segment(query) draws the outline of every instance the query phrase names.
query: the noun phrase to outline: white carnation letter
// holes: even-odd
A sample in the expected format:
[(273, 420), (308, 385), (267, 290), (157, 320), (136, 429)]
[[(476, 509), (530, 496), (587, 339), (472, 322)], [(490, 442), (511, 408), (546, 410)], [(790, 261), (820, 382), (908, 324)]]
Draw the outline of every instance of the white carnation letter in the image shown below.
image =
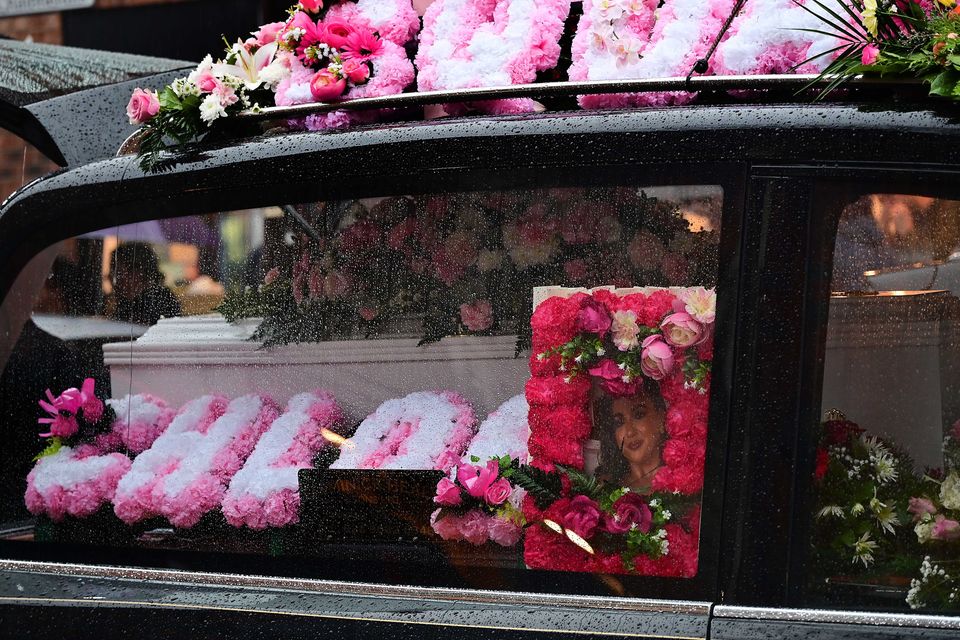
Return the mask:
[[(426, 9), (417, 60), (419, 90), (447, 90), (533, 83), (537, 73), (555, 67), (561, 50), (559, 44), (571, 0), (437, 0)], [(533, 111), (536, 105), (531, 99), (487, 101), (473, 105), (483, 110), (498, 113)]]
[[(796, 72), (803, 73), (821, 73), (836, 56), (830, 51), (842, 45), (843, 41), (833, 36), (801, 30), (803, 29), (824, 30), (822, 21), (794, 0), (749, 0), (732, 23), (727, 37), (721, 42), (711, 60), (710, 72), (723, 75), (747, 75)], [(839, 15), (845, 15), (842, 6), (835, 0), (820, 0)], [(808, 7), (816, 11), (823, 11), (815, 7)]]
[[(570, 80), (581, 81), (649, 79), (687, 76), (699, 59), (703, 57), (720, 32), (724, 21), (733, 7), (733, 0), (717, 0), (711, 3), (700, 0), (667, 0), (658, 10), (656, 0), (584, 0), (584, 12), (578, 26), (572, 49), (573, 62), (569, 72)], [(686, 92), (649, 93), (582, 96), (579, 101), (583, 108), (613, 108), (643, 105), (681, 104), (693, 100), (694, 94)]]

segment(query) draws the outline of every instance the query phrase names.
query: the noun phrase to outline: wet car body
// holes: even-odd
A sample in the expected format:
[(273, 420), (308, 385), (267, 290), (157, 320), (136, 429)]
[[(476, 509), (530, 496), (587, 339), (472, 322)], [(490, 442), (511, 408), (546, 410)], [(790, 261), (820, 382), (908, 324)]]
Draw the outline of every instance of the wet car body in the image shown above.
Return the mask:
[(154, 174), (144, 173), (131, 155), (74, 166), (31, 184), (7, 200), (0, 213), (1, 292), (6, 294), (19, 270), (48, 243), (90, 230), (170, 216), (305, 200), (321, 192), (326, 198), (355, 196), (374, 186), (379, 194), (476, 187), (560, 186), (571, 180), (600, 186), (638, 173), (662, 182), (709, 181), (723, 185), (725, 195), (720, 256), (717, 349), (708, 446), (725, 454), (707, 458), (699, 575), (685, 582), (651, 578), (622, 594), (599, 576), (594, 583), (509, 577), (510, 591), (486, 587), (478, 576), (442, 569), (419, 573), (405, 587), (383, 584), (403, 575), (403, 561), (385, 550), (368, 563), (333, 562), (320, 570), (277, 558), (237, 559), (57, 545), (25, 546), (14, 541), (0, 541), (0, 628), (10, 636), (49, 637), (68, 627), (74, 637), (101, 637), (153, 629), (205, 637), (487, 637), (810, 638), (955, 638), (960, 632), (957, 617), (806, 608), (801, 601), (808, 523), (796, 514), (809, 512), (803, 481), (813, 467), (813, 453), (803, 436), (817, 417), (818, 372), (836, 220), (820, 214), (816, 185), (857, 180), (893, 189), (959, 194), (960, 124), (952, 104), (851, 102), (828, 103), (704, 104), (614, 112), (568, 112), (372, 125), (334, 133), (283, 133), (201, 145), (177, 151), (175, 161)]

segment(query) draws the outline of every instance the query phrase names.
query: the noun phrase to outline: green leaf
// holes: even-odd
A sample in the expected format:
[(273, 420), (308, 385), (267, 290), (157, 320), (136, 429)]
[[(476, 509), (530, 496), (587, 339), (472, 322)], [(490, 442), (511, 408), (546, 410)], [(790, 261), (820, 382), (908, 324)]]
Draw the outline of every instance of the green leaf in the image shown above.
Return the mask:
[(544, 509), (561, 498), (562, 485), (559, 474), (547, 472), (532, 466), (524, 465), (513, 468), (510, 478), (514, 484), (525, 489), (534, 501), (539, 509)]
[(179, 110), (183, 108), (180, 99), (170, 86), (168, 86), (159, 92), (158, 99), (161, 109), (174, 110)]
[(470, 459), (472, 463), (476, 463), (480, 461), (480, 459), (478, 456), (472, 455), (471, 454)]
[(566, 475), (570, 481), (572, 491), (576, 493), (586, 495), (592, 499), (596, 500), (600, 497), (601, 487), (598, 483), (596, 478), (574, 468), (556, 465), (557, 469), (562, 473)]
[(40, 460), (41, 458), (56, 454), (63, 446), (63, 440), (59, 437), (52, 437), (49, 441), (45, 449), (33, 458), (34, 461)]
[(948, 97), (952, 96), (955, 88), (960, 77), (960, 73), (951, 69), (947, 69), (936, 75), (931, 82), (930, 90), (930, 94)]

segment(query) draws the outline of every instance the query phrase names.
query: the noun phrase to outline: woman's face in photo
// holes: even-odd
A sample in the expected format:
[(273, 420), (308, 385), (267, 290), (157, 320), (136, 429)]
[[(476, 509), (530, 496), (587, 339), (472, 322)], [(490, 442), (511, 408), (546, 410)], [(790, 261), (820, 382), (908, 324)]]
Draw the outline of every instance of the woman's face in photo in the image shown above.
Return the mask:
[(642, 391), (631, 397), (622, 397), (614, 399), (612, 403), (612, 416), (615, 429), (615, 440), (625, 459), (630, 463), (646, 466), (648, 464), (659, 464), (660, 446), (664, 425), (664, 414)]

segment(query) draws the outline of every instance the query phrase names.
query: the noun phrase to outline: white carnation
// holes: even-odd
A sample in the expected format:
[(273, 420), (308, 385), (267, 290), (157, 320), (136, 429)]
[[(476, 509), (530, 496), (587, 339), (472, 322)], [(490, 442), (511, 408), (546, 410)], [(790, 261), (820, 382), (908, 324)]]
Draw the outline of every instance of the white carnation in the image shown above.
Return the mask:
[(956, 510), (960, 508), (960, 477), (954, 471), (944, 479), (941, 485), (940, 495), (941, 503), (948, 509)]
[(202, 120), (209, 124), (218, 118), (226, 116), (226, 112), (224, 107), (221, 103), (220, 98), (215, 94), (208, 94), (201, 103), (200, 108), (200, 115)]

